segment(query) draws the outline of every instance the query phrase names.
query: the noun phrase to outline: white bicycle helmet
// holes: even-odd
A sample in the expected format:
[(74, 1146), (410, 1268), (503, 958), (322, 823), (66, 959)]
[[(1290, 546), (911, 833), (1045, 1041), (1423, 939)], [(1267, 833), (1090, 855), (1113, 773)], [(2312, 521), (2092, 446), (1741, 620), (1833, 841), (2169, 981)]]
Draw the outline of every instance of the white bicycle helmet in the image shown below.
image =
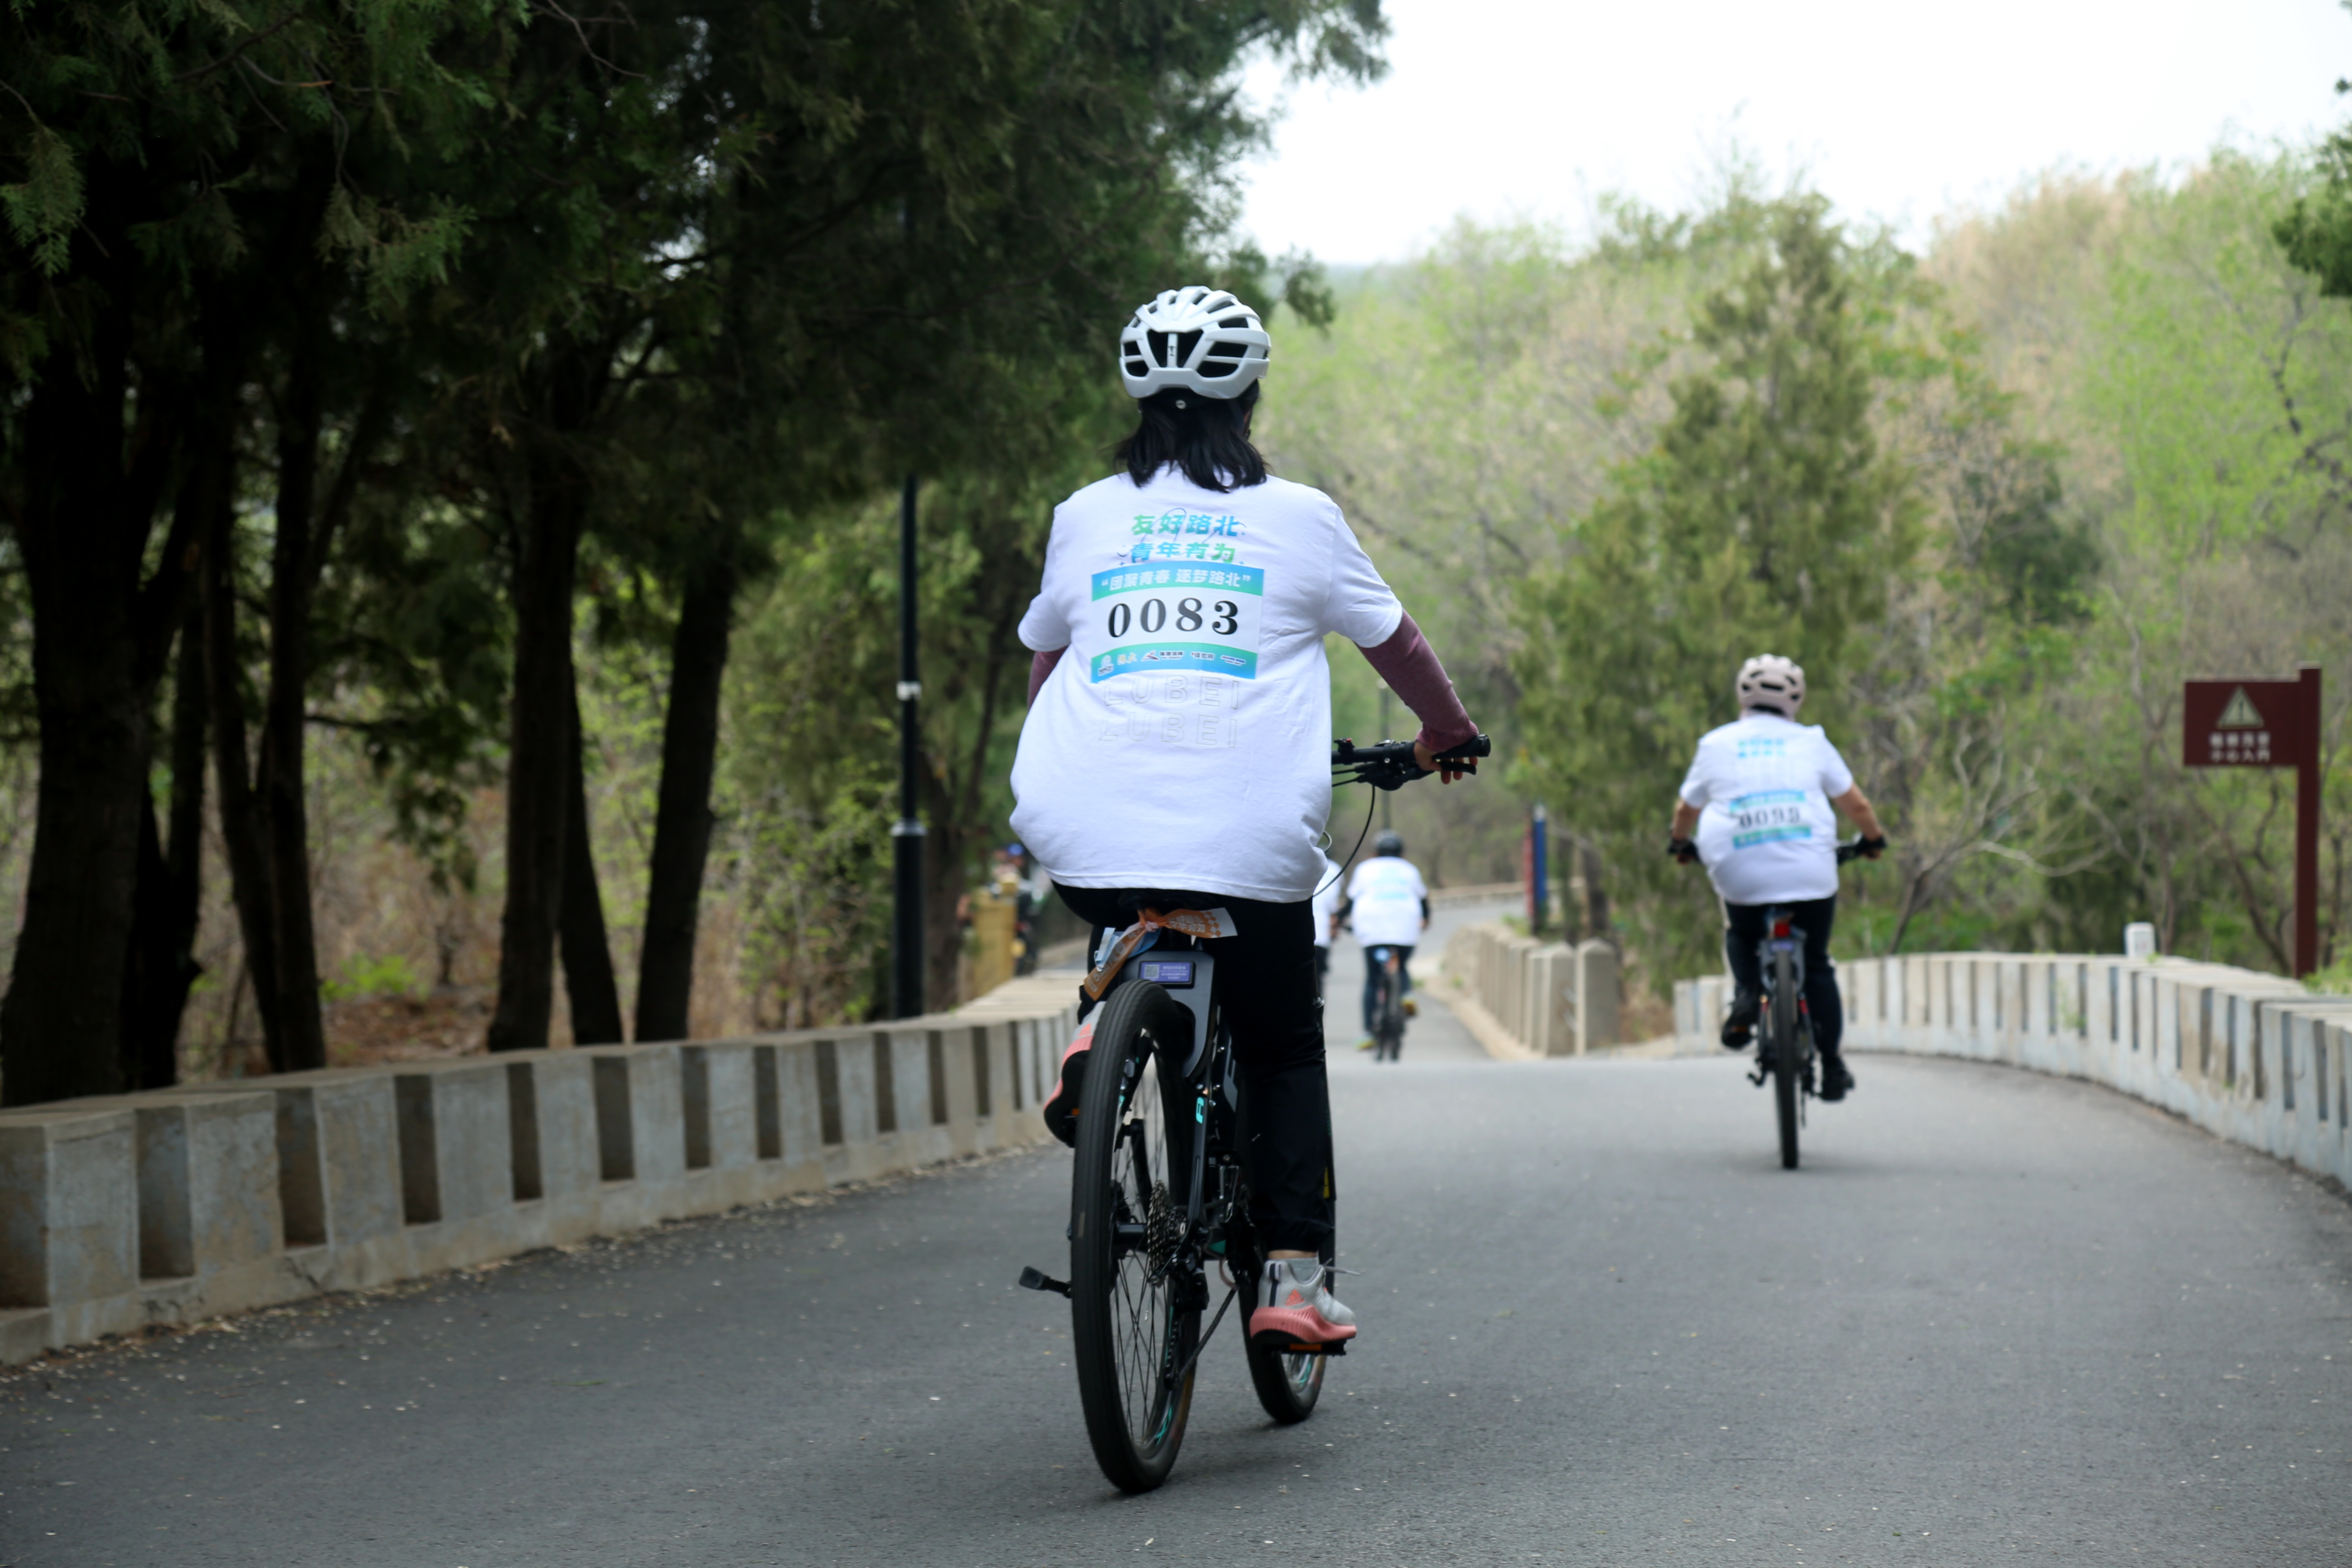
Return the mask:
[(1229, 291), (1197, 285), (1166, 291), (1138, 309), (1120, 334), (1120, 364), (1126, 392), (1139, 400), (1167, 389), (1182, 389), (1220, 400), (1234, 399), (1266, 373), (1271, 342), (1258, 315)]
[(1793, 721), (1805, 696), (1804, 671), (1788, 658), (1771, 654), (1762, 654), (1748, 658), (1738, 672), (1736, 686), (1738, 705), (1743, 712), (1753, 707), (1775, 709)]

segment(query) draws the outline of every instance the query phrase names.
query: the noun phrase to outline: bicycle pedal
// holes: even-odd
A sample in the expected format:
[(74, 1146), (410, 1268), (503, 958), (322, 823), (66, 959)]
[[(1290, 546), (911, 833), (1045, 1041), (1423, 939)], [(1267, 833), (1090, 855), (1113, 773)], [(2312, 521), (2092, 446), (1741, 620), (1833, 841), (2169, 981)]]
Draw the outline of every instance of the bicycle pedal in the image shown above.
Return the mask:
[(1335, 1341), (1327, 1343), (1295, 1342), (1286, 1347), (1287, 1353), (1317, 1354), (1329, 1356), (1344, 1356), (1346, 1352), (1346, 1341)]
[(1068, 1299), (1071, 1295), (1072, 1288), (1068, 1282), (1052, 1278), (1032, 1266), (1025, 1266), (1017, 1282), (1024, 1289), (1059, 1294)]

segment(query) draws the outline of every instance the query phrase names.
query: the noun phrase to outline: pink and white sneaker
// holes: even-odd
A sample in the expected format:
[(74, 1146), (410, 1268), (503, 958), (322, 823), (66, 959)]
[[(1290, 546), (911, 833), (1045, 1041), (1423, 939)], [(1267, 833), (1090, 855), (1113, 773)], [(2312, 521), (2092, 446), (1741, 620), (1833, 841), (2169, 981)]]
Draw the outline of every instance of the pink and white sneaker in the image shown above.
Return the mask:
[(1329, 1293), (1325, 1267), (1316, 1258), (1269, 1261), (1257, 1284), (1256, 1297), (1248, 1323), (1248, 1336), (1255, 1344), (1280, 1346), (1328, 1344), (1355, 1338), (1357, 1331), (1353, 1313)]
[(1093, 1041), (1094, 1023), (1090, 1020), (1080, 1025), (1064, 1054), (1058, 1072), (1057, 1082), (1040, 1110), (1049, 1132), (1065, 1144), (1075, 1147), (1079, 1101), (1083, 1088), (1086, 1065)]

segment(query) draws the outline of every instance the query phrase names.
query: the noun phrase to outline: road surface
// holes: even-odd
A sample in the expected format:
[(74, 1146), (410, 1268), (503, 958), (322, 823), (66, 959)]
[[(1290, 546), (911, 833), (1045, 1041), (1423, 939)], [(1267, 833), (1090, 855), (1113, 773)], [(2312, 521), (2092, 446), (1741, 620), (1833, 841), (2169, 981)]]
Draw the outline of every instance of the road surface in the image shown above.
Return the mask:
[(1185, 1451), (1168, 1488), (1130, 1500), (1099, 1480), (1079, 1426), (1063, 1302), (1011, 1287), (1024, 1262), (1062, 1269), (1068, 1156), (1038, 1151), (360, 1298), (315, 1303), (11, 1375), (0, 1388), (0, 1563), (336, 1565), (341, 1568), (756, 1564), (1075, 1565), (1301, 1561), (1402, 1568), (1449, 1563), (2339, 1563), (2352, 1561), (2352, 1206), (2281, 1167), (2104, 1090), (1985, 1065), (1861, 1057), (1853, 1100), (1816, 1110), (1802, 1172), (1778, 1169), (1767, 1100), (1728, 1059), (1497, 1063), (1451, 1047), (1430, 1008), (1401, 1065), (1337, 1064), (1345, 1297), (1364, 1324), (1312, 1422), (1276, 1430), (1257, 1412), (1230, 1328), (1207, 1356)]

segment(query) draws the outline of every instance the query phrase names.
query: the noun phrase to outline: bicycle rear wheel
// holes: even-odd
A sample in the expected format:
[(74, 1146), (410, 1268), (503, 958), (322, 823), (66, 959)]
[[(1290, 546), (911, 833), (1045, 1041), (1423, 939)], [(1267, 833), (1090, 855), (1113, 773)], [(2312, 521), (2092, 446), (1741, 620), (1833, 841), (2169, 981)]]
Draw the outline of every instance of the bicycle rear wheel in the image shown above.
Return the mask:
[(1186, 1209), (1191, 1158), (1191, 1106), (1163, 1050), (1180, 1064), (1192, 1041), (1192, 1016), (1157, 985), (1135, 980), (1114, 991), (1097, 1022), (1078, 1119), (1070, 1230), (1073, 1355), (1090, 1444), (1106, 1478), (1126, 1492), (1146, 1491), (1163, 1483), (1181, 1446), (1194, 1380), (1192, 1369), (1171, 1386), (1171, 1374), (1191, 1356), (1198, 1342), (1202, 1287), (1187, 1289), (1173, 1255)]
[(1405, 1025), (1402, 998), (1401, 978), (1395, 969), (1384, 966), (1381, 974), (1380, 998), (1376, 1011), (1376, 1058), (1393, 1061), (1400, 1060)]
[(1773, 1062), (1774, 1092), (1782, 1168), (1799, 1168), (1799, 1099), (1803, 1064), (1801, 1058), (1794, 967), (1790, 955), (1781, 952), (1773, 956), (1774, 976), (1770, 1009), (1770, 1041)]

